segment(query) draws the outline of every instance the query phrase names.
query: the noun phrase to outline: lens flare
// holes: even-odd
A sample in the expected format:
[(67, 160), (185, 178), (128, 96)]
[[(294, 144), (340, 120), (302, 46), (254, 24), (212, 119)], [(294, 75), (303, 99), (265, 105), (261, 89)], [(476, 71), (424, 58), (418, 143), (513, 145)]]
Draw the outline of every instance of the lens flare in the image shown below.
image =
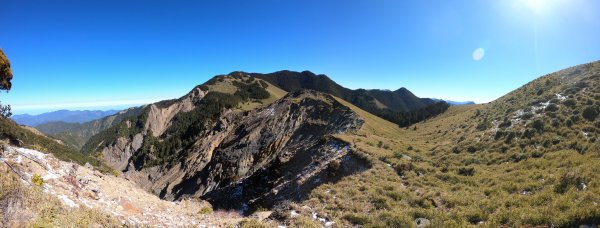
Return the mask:
[(473, 60), (478, 61), (482, 60), (485, 54), (485, 50), (482, 48), (479, 48), (475, 49), (472, 55), (473, 59)]

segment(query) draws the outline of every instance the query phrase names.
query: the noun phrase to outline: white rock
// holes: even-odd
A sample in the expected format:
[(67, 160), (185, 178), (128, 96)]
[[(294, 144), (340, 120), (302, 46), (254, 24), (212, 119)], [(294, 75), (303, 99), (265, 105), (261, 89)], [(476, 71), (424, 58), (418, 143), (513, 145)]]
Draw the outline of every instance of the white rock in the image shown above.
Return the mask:
[(61, 195), (60, 194), (59, 199), (61, 199), (65, 204), (66, 205), (72, 208), (78, 207), (78, 206), (74, 201), (70, 199), (66, 196), (65, 195)]
[(290, 211), (290, 216), (291, 218), (295, 218), (299, 216), (300, 214), (295, 211), (296, 210), (291, 210), (293, 211)]

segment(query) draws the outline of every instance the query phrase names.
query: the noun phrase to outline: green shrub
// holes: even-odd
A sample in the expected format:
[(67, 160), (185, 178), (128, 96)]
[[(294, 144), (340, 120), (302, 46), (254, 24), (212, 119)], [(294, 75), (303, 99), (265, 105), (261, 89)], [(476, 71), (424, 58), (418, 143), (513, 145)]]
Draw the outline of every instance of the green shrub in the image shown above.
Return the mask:
[(380, 197), (375, 197), (375, 198), (371, 200), (371, 204), (377, 209), (390, 209), (390, 207), (389, 203), (386, 198)]
[(477, 150), (474, 146), (470, 146), (468, 147), (467, 148), (467, 152), (471, 153), (475, 153)]
[(268, 88), (268, 84), (264, 81), (260, 80), (262, 81), (259, 81), (259, 82), (263, 88), (266, 88), (264, 89)]
[(361, 214), (356, 214), (352, 213), (350, 214), (346, 214), (343, 216), (343, 220), (344, 219), (351, 223), (355, 225), (365, 225), (369, 223), (370, 223), (370, 219), (367, 215)]
[(554, 112), (558, 111), (559, 108), (558, 107), (556, 104), (549, 104), (545, 109), (546, 112)]
[(472, 176), (475, 174), (475, 170), (474, 167), (462, 167), (458, 169), (458, 174), (464, 176)]
[(42, 177), (38, 174), (33, 174), (33, 176), (31, 178), (31, 182), (35, 185), (39, 187), (41, 187), (45, 182)]
[(268, 91), (263, 88), (260, 84), (256, 82), (249, 84), (241, 83), (236, 81), (234, 84), (239, 89), (233, 94), (242, 98), (242, 100), (253, 99), (264, 99), (269, 98), (270, 94)]
[(584, 179), (578, 175), (572, 172), (571, 172), (563, 174), (555, 186), (554, 191), (557, 193), (563, 194), (567, 192), (570, 189), (574, 187), (578, 187), (580, 184), (584, 182)]
[(395, 165), (394, 168), (398, 175), (402, 175), (401, 176), (406, 174), (406, 172), (411, 171), (414, 169), (414, 164), (413, 166), (412, 162), (402, 162), (400, 163)]
[(518, 154), (513, 154), (511, 157), (512, 161), (515, 162), (519, 162), (527, 159), (528, 157), (529, 156), (525, 153), (516, 153)]
[(543, 132), (544, 128), (544, 121), (539, 119), (535, 120), (532, 124), (532, 128), (536, 129), (539, 133)]
[(512, 124), (512, 122), (510, 120), (506, 119), (501, 123), (500, 123), (498, 127), (501, 128), (506, 128), (511, 126)]
[(378, 228), (381, 224), (381, 227), (410, 227), (414, 226), (414, 224), (413, 220), (406, 216), (405, 216), (398, 214), (388, 212), (384, 212), (378, 215), (377, 218), (377, 223), (373, 225)]
[(593, 106), (587, 106), (587, 107), (583, 109), (582, 116), (587, 120), (591, 122), (595, 120), (597, 117), (599, 113), (597, 108)]
[(213, 213), (213, 209), (209, 207), (204, 207), (200, 209), (199, 214), (211, 214)]
[(238, 227), (243, 228), (266, 228), (270, 227), (266, 224), (255, 219), (244, 219), (238, 223)]
[(291, 221), (290, 228), (321, 228), (322, 226), (319, 221), (313, 220), (312, 219), (305, 216), (299, 216)]
[(394, 153), (394, 157), (398, 159), (402, 159), (403, 158), (403, 154), (401, 152), (397, 151), (395, 152)]
[(570, 99), (565, 99), (567, 100), (563, 101), (563, 105), (565, 105), (567, 107), (575, 107), (577, 103), (575, 99), (569, 98)]

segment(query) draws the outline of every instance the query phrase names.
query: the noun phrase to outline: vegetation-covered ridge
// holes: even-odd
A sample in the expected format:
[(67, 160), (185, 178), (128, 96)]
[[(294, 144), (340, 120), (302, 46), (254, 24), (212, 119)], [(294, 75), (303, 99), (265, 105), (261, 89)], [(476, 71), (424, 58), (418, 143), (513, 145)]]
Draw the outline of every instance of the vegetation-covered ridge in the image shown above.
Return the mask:
[(89, 138), (116, 124), (120, 123), (123, 119), (140, 115), (144, 108), (142, 107), (134, 107), (119, 112), (113, 115), (107, 116), (103, 118), (83, 123), (69, 123), (60, 121), (58, 122), (49, 122), (36, 126), (35, 128), (47, 135), (53, 138), (60, 140), (70, 147), (80, 150)]
[(595, 62), (578, 66), (544, 76), (525, 85), (482, 108), (477, 108), (472, 116), (474, 126), (460, 126), (465, 130), (457, 142), (457, 146), (451, 150), (458, 152), (463, 151), (472, 152), (481, 151), (492, 151), (510, 154), (517, 160), (532, 157), (541, 157), (546, 152), (562, 150), (573, 150), (583, 154), (590, 152), (600, 151), (598, 140), (600, 133), (600, 120), (598, 116), (600, 112), (600, 62)]
[(66, 146), (55, 140), (17, 125), (14, 121), (4, 118), (0, 118), (0, 140), (4, 141), (4, 143), (28, 148), (55, 155), (58, 158), (65, 161), (72, 161), (81, 165), (88, 163), (97, 168), (103, 172), (114, 172), (111, 168), (107, 166), (97, 159), (80, 153), (80, 152), (70, 147)]
[(600, 161), (600, 151), (598, 147), (599, 119), (595, 113), (599, 104), (600, 62), (595, 62), (571, 68), (544, 76), (491, 103), (482, 105), (450, 107), (448, 111), (428, 121), (419, 123), (408, 129), (400, 129), (348, 103), (366, 122), (357, 134), (345, 134), (338, 136), (372, 157), (373, 168), (365, 172), (344, 178), (339, 183), (325, 184), (316, 189), (307, 200), (291, 204), (289, 208), (310, 219), (312, 211), (342, 226), (387, 227), (410, 227), (426, 223), (434, 227), (463, 227), (473, 225), (488, 227), (525, 227), (529, 226), (568, 227), (600, 224), (600, 170), (597, 165)]
[(426, 98), (419, 98), (404, 87), (394, 91), (382, 90), (369, 90), (361, 89), (353, 90), (343, 87), (324, 75), (317, 75), (308, 71), (301, 72), (283, 71), (268, 74), (250, 73), (251, 76), (262, 79), (289, 92), (296, 91), (300, 89), (310, 89), (330, 94), (345, 100), (355, 105), (364, 110), (397, 124), (402, 127), (405, 127), (426, 119), (430, 118), (445, 111), (449, 106), (445, 101), (436, 101)]

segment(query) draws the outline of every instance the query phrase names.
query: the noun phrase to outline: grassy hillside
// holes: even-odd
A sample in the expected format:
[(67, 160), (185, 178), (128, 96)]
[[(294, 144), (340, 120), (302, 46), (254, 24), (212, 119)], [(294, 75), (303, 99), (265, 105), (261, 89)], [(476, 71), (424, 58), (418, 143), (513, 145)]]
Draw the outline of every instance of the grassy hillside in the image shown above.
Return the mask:
[(60, 140), (70, 147), (80, 150), (87, 140), (94, 135), (119, 123), (126, 118), (140, 115), (143, 110), (143, 107), (135, 107), (120, 112), (114, 115), (108, 116), (100, 119), (82, 123), (52, 122), (41, 124), (35, 127), (35, 128), (49, 136)]
[(319, 216), (329, 218), (343, 226), (360, 225), (367, 227), (413, 227), (418, 222), (429, 222), (432, 226), (459, 227), (478, 225), (489, 227), (505, 226), (510, 227), (537, 226), (571, 227), (583, 224), (600, 224), (600, 166), (600, 151), (597, 140), (600, 130), (599, 119), (595, 113), (600, 105), (600, 63), (596, 62), (579, 66), (544, 76), (524, 86), (489, 104), (451, 107), (448, 111), (434, 118), (405, 129), (401, 129), (350, 104), (345, 104), (357, 111), (367, 122), (359, 132), (337, 136), (372, 158), (373, 168), (363, 173), (345, 178), (338, 182), (323, 185), (313, 191), (309, 199), (292, 206), (296, 211), (303, 211), (303, 205), (317, 210)]
[(0, 117), (0, 140), (6, 141), (4, 143), (16, 144), (20, 144), (20, 146), (48, 153), (52, 153), (58, 158), (62, 160), (75, 162), (81, 165), (85, 165), (85, 163), (89, 163), (104, 172), (111, 172), (111, 169), (94, 158), (82, 154), (78, 151), (74, 149), (59, 143), (53, 139), (19, 126), (14, 121)]

